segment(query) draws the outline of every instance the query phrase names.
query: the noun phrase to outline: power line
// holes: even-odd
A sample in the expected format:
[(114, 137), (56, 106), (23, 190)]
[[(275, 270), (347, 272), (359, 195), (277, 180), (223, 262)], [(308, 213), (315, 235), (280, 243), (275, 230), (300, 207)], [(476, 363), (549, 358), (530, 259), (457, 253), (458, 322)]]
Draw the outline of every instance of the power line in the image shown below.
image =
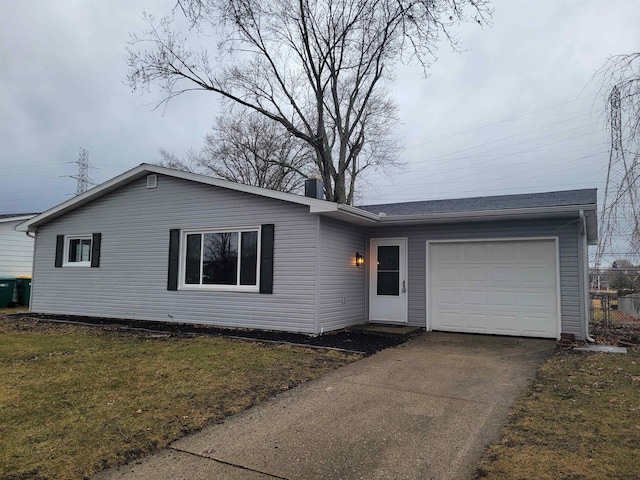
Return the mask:
[[(589, 100), (593, 101), (596, 95), (587, 96), (576, 98), (575, 99), (546, 106), (546, 107), (526, 113), (517, 115), (493, 122), (484, 122), (482, 123), (478, 122), (449, 127), (436, 127), (429, 130), (453, 129), (479, 125), (477, 127), (466, 130), (460, 133), (468, 133), (480, 129), (498, 125), (511, 121), (526, 117), (538, 113), (579, 101), (584, 100)], [(579, 113), (577, 112), (570, 112), (566, 114)], [(550, 115), (556, 115), (555, 113)]]

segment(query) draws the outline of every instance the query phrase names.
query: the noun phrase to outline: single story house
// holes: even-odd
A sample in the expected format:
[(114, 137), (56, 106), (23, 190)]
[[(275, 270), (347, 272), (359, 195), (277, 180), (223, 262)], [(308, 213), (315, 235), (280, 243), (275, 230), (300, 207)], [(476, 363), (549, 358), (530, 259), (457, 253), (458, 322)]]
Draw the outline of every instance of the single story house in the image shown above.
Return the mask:
[(308, 180), (306, 196), (279, 192), (146, 164), (142, 165), (24, 222), (19, 229), (36, 234), (31, 310), (35, 312), (205, 324), (318, 334), (366, 322), (416, 325), (430, 330), (557, 338), (563, 333), (582, 339), (588, 338), (588, 245), (596, 243), (596, 189), (353, 207), (322, 200), (320, 180)]

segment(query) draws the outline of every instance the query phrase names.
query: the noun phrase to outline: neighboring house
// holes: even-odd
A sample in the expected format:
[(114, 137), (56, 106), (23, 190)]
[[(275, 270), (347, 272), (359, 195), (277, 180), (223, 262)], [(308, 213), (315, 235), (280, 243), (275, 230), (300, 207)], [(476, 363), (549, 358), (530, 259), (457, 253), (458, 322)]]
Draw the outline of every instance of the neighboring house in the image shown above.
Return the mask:
[[(354, 207), (143, 164), (20, 225), (23, 230), (37, 233), (31, 309), (36, 312), (206, 324), (318, 334), (365, 322), (415, 325), (431, 330), (558, 338), (562, 332), (583, 340), (588, 334), (588, 284), (587, 245), (596, 243), (596, 189), (586, 190)], [(310, 180), (308, 192), (322, 191), (316, 180)]]
[(16, 226), (27, 220), (31, 219), (36, 214), (31, 213), (27, 214), (0, 214), (0, 277), (9, 277), (13, 278), (17, 277), (26, 276), (30, 277), (32, 274), (34, 243), (33, 237), (27, 236), (24, 231), (17, 231)]

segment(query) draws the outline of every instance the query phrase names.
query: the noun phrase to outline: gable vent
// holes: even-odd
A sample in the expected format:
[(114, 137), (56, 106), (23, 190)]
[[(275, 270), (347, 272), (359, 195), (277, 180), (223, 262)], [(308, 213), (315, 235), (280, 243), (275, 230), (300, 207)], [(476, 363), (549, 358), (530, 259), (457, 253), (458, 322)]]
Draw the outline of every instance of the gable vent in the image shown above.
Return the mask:
[(155, 174), (150, 174), (146, 176), (147, 180), (147, 187), (148, 189), (157, 187), (157, 175)]

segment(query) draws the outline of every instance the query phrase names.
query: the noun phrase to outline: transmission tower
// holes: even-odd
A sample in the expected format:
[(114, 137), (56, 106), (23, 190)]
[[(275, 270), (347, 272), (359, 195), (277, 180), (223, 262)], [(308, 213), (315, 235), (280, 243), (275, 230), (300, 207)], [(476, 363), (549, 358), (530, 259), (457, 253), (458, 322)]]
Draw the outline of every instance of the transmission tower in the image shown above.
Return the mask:
[(76, 195), (80, 195), (88, 190), (88, 186), (93, 183), (89, 178), (89, 152), (85, 148), (79, 147), (79, 157), (78, 161), (74, 162), (78, 166), (76, 175), (70, 177), (76, 179), (77, 183)]
[(639, 165), (638, 159), (634, 158), (630, 161), (626, 158), (623, 137), (621, 96), (618, 87), (614, 86), (609, 97), (609, 108), (611, 136), (610, 154), (603, 203), (603, 208), (600, 221), (599, 241), (596, 256), (596, 264), (599, 264), (606, 248), (610, 243), (620, 220), (626, 223), (627, 228), (632, 228), (631, 239), (633, 243), (638, 242), (640, 233), (639, 218), (637, 208), (637, 185)]

